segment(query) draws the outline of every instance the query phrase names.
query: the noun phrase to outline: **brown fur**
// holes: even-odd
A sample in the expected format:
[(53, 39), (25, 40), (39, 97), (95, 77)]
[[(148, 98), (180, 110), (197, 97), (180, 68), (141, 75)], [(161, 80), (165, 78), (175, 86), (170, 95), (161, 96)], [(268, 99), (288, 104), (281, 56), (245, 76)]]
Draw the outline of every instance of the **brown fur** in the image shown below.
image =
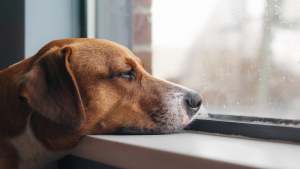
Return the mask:
[[(183, 90), (164, 81), (154, 78), (144, 70), (143, 63), (126, 48), (110, 41), (93, 39), (64, 39), (50, 42), (41, 49), (36, 55), (0, 72), (0, 104), (2, 105), (0, 115), (0, 168), (10, 165), (17, 168), (18, 154), (14, 148), (6, 139), (13, 138), (22, 133), (30, 116), (30, 125), (36, 138), (50, 151), (59, 151), (68, 150), (76, 146), (81, 137), (90, 134), (106, 134), (118, 132), (125, 128), (148, 132), (170, 133), (177, 129), (182, 127), (182, 117), (180, 113), (170, 117), (169, 112), (163, 101), (170, 91), (178, 92)], [(122, 78), (118, 74), (134, 69), (135, 79)], [(4, 152), (10, 152), (7, 156)]]

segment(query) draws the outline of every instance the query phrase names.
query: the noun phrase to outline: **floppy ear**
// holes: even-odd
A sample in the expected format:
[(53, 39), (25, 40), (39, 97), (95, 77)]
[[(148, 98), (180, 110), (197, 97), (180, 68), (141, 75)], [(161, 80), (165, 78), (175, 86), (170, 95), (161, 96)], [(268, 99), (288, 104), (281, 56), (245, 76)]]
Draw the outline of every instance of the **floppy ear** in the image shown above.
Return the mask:
[(25, 75), (20, 84), (20, 98), (26, 101), (29, 106), (35, 111), (69, 129), (75, 130), (79, 130), (83, 126), (85, 119), (85, 114), (82, 102), (77, 83), (75, 79), (72, 71), (70, 68), (69, 61), (72, 51), (72, 47), (66, 47), (62, 49), (57, 47), (56, 49), (49, 51), (37, 60), (34, 64), (29, 72)]

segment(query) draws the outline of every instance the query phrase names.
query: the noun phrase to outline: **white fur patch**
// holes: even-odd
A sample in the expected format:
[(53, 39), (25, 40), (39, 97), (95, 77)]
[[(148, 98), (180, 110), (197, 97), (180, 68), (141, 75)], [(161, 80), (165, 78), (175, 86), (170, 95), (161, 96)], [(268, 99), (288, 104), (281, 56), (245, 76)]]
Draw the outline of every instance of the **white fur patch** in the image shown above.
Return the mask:
[(165, 98), (164, 101), (171, 113), (174, 114), (180, 113), (181, 114), (183, 118), (181, 124), (186, 125), (190, 122), (190, 120), (185, 109), (182, 104), (183, 102), (184, 94), (180, 92), (176, 92), (170, 91), (170, 92), (166, 94), (164, 98)]
[(36, 139), (30, 126), (29, 125), (29, 119), (25, 130), (22, 134), (21, 134), (14, 138), (10, 140), (13, 144), (17, 150), (21, 159), (19, 163), (19, 169), (36, 169), (44, 167), (48, 164), (55, 160), (60, 158), (67, 154), (69, 152), (51, 152), (45, 149), (41, 142)]

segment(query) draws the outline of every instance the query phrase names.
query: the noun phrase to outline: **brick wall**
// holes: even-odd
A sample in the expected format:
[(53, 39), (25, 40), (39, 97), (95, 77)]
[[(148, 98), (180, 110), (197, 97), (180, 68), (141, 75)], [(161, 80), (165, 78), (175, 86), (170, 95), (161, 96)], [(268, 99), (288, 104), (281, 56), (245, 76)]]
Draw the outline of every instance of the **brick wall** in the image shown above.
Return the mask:
[(132, 0), (132, 49), (133, 53), (143, 61), (145, 66), (146, 71), (148, 71), (151, 75), (152, 71), (152, 51), (151, 47), (152, 39), (152, 35), (151, 10), (152, 0)]

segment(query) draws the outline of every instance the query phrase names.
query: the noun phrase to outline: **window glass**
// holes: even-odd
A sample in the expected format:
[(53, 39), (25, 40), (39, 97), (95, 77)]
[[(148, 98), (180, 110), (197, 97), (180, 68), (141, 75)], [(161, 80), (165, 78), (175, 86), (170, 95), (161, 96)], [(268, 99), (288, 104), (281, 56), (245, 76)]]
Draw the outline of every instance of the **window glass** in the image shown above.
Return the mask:
[(241, 115), (292, 119), (300, 119), (300, 39), (300, 1), (294, 0), (207, 0), (187, 0), (183, 1), (165, 0), (152, 0), (152, 23), (153, 75), (188, 87), (202, 94), (203, 98), (203, 109), (212, 114), (220, 114)]
[(25, 3), (25, 58), (31, 57), (41, 48), (46, 44), (53, 40), (59, 39), (70, 38), (76, 38), (80, 37), (80, 13), (79, 9), (80, 5), (79, 0), (62, 0), (64, 1), (56, 0), (46, 1), (26, 0)]
[(96, 36), (97, 38), (110, 40), (125, 46), (129, 48), (130, 49), (132, 48), (131, 43), (132, 39), (131, 38), (131, 4), (129, 0), (125, 0), (121, 1), (117, 0), (97, 0), (96, 3)]

